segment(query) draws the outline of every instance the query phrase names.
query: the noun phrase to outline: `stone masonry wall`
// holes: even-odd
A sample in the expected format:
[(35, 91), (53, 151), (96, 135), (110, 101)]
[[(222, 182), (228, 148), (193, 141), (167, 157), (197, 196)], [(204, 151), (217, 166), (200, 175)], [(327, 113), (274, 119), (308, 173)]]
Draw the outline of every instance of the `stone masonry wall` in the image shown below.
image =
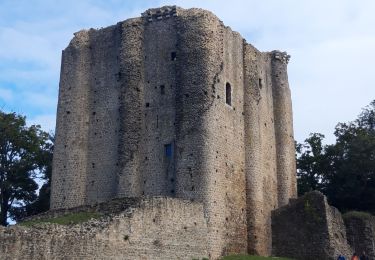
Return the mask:
[[(214, 149), (211, 145), (210, 136), (216, 127), (210, 125), (208, 114), (217, 98), (214, 87), (215, 74), (220, 72), (220, 60), (217, 55), (220, 44), (220, 23), (216, 17), (208, 12), (204, 12), (194, 8), (192, 13), (179, 14), (178, 32), (179, 30), (179, 61), (177, 69), (177, 82), (179, 90), (176, 100), (176, 138), (176, 165), (177, 197), (190, 198), (204, 203), (205, 213), (208, 220), (210, 256), (216, 258), (222, 254), (225, 244), (224, 214), (224, 191), (214, 187), (215, 181), (219, 186), (221, 182), (220, 176), (217, 172), (213, 163)], [(216, 141), (219, 142), (225, 137), (225, 133)], [(221, 105), (225, 105), (224, 101)]]
[(119, 134), (120, 138), (118, 147), (119, 160), (117, 193), (116, 196), (123, 197), (136, 197), (141, 195), (142, 186), (140, 171), (143, 161), (143, 152), (142, 139), (144, 132), (143, 100), (144, 90), (144, 60), (143, 33), (144, 29), (142, 20), (138, 18), (116, 24), (118, 25), (121, 37), (121, 43), (119, 49), (119, 54), (120, 68), (118, 72), (118, 82), (120, 82), (120, 94), (117, 98), (120, 100), (118, 109), (119, 111)]
[(365, 252), (371, 260), (375, 260), (375, 216), (367, 215), (362, 213), (352, 214), (349, 213), (344, 215), (344, 217), (347, 233), (348, 240), (354, 251), (359, 255)]
[[(242, 73), (241, 66), (234, 66), (242, 61), (242, 38), (236, 33), (225, 27), (213, 14), (198, 9), (194, 9), (189, 12), (179, 14), (177, 28), (179, 32), (178, 47), (177, 83), (179, 90), (176, 100), (176, 159), (177, 196), (202, 201), (205, 206), (205, 213), (208, 219), (211, 252), (213, 257), (232, 252), (245, 252), (247, 247), (246, 236), (245, 197), (243, 164), (244, 160), (242, 105), (243, 100)], [(232, 86), (232, 106), (225, 104), (225, 85), (230, 82)]]
[(277, 170), (278, 201), (279, 207), (287, 204), (290, 198), (295, 198), (297, 195), (296, 171), (295, 150), (295, 143), (293, 131), (293, 122), (291, 96), (288, 81), (287, 66), (290, 56), (285, 53), (282, 53), (278, 51), (274, 51), (268, 54), (272, 57), (271, 66), (272, 71), (271, 74), (272, 80), (274, 125), (276, 138)]
[(88, 91), (90, 83), (89, 79), (90, 73), (89, 68), (90, 54), (88, 33), (82, 31), (75, 34), (75, 38), (71, 42), (69, 47), (63, 51), (61, 69), (58, 106), (57, 110), (56, 139), (54, 152), (53, 173), (53, 177), (52, 182), (53, 192), (51, 196), (51, 204), (53, 208), (70, 207), (86, 204), (87, 159), (88, 133), (89, 124)]
[[(174, 155), (176, 135), (175, 136), (176, 93), (178, 90), (178, 86), (176, 82), (176, 65), (180, 58), (176, 53), (177, 44), (176, 17), (173, 19), (166, 19), (159, 21), (149, 22), (145, 25), (143, 42), (144, 46), (144, 66), (145, 76), (144, 101), (142, 105), (144, 108), (144, 127), (145, 131), (143, 137), (145, 144), (143, 158), (144, 162), (141, 170), (143, 185), (143, 189), (142, 193), (148, 195), (162, 195), (175, 196), (176, 192), (175, 160)], [(166, 155), (167, 149), (170, 149), (170, 154)], [(175, 53), (176, 56), (171, 55)]]
[(319, 192), (311, 192), (297, 199), (293, 200), (287, 205), (275, 210), (272, 214), (272, 251), (273, 255), (289, 257), (300, 260), (313, 260), (317, 259), (326, 260), (336, 260), (339, 254), (344, 255), (348, 260), (351, 255), (352, 251), (347, 242), (345, 225), (339, 211), (328, 204), (325, 196)]
[[(88, 132), (87, 151), (86, 156), (87, 160), (86, 177), (86, 204), (91, 204), (106, 201), (114, 197), (117, 191), (112, 188), (117, 186), (117, 178), (118, 166), (116, 166), (119, 157), (116, 148), (119, 143), (119, 120), (120, 114), (118, 109), (119, 103), (118, 99), (120, 87), (119, 83), (116, 79), (119, 68), (119, 60), (117, 51), (120, 41), (117, 27), (113, 26), (106, 29), (97, 31), (93, 30), (88, 31), (90, 42), (88, 48), (90, 52), (90, 58), (86, 61), (90, 70), (88, 77), (90, 83), (88, 91), (88, 109), (87, 113), (88, 119)], [(77, 113), (77, 110), (72, 113)], [(64, 130), (59, 129), (60, 132)]]
[(271, 211), (278, 207), (277, 177), (276, 158), (276, 149), (274, 125), (272, 87), (270, 62), (272, 58), (268, 55), (260, 52), (249, 44), (245, 43), (244, 67), (245, 97), (244, 107), (245, 127), (246, 166), (247, 202), (248, 251), (255, 254), (266, 255), (271, 254)]
[(63, 226), (55, 224), (40, 224), (34, 228), (29, 228), (20, 226), (0, 227), (0, 259), (28, 259), (32, 260), (49, 259), (117, 259), (132, 260), (201, 259), (208, 256), (207, 241), (207, 225), (204, 217), (202, 204), (177, 199), (165, 198), (155, 198), (142, 200), (138, 206), (129, 208), (124, 212), (97, 220), (91, 220), (85, 223), (71, 226)]

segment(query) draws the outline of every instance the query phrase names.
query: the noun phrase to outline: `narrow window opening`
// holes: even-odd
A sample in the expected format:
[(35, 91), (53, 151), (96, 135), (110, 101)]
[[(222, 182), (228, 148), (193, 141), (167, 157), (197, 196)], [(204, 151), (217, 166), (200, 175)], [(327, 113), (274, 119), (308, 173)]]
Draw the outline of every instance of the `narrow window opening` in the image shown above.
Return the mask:
[(171, 158), (172, 156), (172, 145), (170, 144), (166, 144), (165, 147), (165, 155), (167, 158)]
[(175, 61), (177, 56), (176, 57), (176, 52), (171, 52), (171, 61)]
[(232, 102), (231, 96), (232, 92), (230, 83), (226, 83), (226, 104), (230, 105), (231, 107), (231, 100)]
[(166, 86), (162, 85), (160, 87), (160, 92), (163, 96), (165, 93), (165, 87)]
[(150, 104), (148, 103), (146, 103), (146, 107), (149, 107)]
[(259, 78), (259, 88), (261, 89), (263, 87), (263, 83), (261, 78)]

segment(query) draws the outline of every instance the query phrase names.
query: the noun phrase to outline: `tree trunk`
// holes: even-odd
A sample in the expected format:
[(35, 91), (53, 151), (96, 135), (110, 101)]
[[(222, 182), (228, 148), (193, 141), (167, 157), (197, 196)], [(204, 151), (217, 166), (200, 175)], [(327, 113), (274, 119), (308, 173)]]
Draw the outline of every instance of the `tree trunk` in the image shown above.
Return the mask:
[(6, 196), (5, 192), (3, 192), (2, 197), (1, 204), (0, 221), (0, 225), (2, 226), (6, 226), (8, 225), (7, 220), (7, 214), (9, 209), (8, 206), (8, 200), (9, 200), (8, 196)]

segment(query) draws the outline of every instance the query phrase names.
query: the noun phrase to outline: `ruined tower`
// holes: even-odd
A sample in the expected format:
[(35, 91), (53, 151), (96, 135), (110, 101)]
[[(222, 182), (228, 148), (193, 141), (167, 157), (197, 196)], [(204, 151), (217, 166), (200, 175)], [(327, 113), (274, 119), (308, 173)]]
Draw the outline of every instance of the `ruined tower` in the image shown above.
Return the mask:
[(212, 13), (199, 9), (183, 9), (170, 6), (156, 9), (149, 9), (138, 18), (130, 19), (100, 30), (89, 29), (78, 32), (63, 53), (62, 60), (53, 169), (51, 204), (52, 209), (68, 208), (106, 201), (116, 197), (164, 196), (188, 199), (203, 203), (205, 215), (209, 229), (209, 247), (213, 257), (224, 253), (239, 252), (248, 252), (266, 255), (271, 253), (271, 211), (288, 203), (289, 198), (296, 197), (296, 184), (291, 99), (287, 76), (288, 55), (279, 51), (261, 52), (244, 40), (241, 35), (227, 27)]

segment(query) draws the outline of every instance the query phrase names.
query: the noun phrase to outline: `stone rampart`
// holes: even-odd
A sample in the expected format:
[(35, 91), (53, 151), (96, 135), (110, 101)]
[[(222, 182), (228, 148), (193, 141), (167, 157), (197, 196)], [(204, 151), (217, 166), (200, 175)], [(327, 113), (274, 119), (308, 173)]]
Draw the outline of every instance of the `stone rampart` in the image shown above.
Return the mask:
[(292, 201), (287, 205), (276, 210), (272, 214), (272, 253), (275, 255), (289, 257), (300, 260), (336, 260), (339, 254), (344, 255), (348, 260), (353, 252), (347, 242), (346, 231), (343, 219), (339, 211), (335, 208), (328, 205), (326, 197), (320, 192), (314, 191)]
[[(206, 221), (203, 214), (203, 204), (179, 199), (165, 198), (152, 198), (136, 201), (126, 202), (125, 206), (118, 201), (110, 206), (101, 205), (90, 209), (102, 212), (120, 211), (115, 214), (108, 215), (96, 220), (91, 220), (85, 223), (66, 226), (55, 224), (38, 224), (34, 227), (25, 227), (18, 225), (5, 228), (0, 226), (0, 259), (24, 260), (61, 259), (124, 259), (132, 260), (201, 259), (208, 256), (207, 237), (208, 231)], [(55, 213), (60, 216), (63, 212)], [(51, 214), (44, 216), (50, 218)]]
[(349, 243), (357, 254), (361, 254), (365, 252), (371, 260), (375, 260), (375, 217), (367, 213), (359, 212), (351, 212), (344, 214), (344, 219), (346, 227), (348, 240)]

